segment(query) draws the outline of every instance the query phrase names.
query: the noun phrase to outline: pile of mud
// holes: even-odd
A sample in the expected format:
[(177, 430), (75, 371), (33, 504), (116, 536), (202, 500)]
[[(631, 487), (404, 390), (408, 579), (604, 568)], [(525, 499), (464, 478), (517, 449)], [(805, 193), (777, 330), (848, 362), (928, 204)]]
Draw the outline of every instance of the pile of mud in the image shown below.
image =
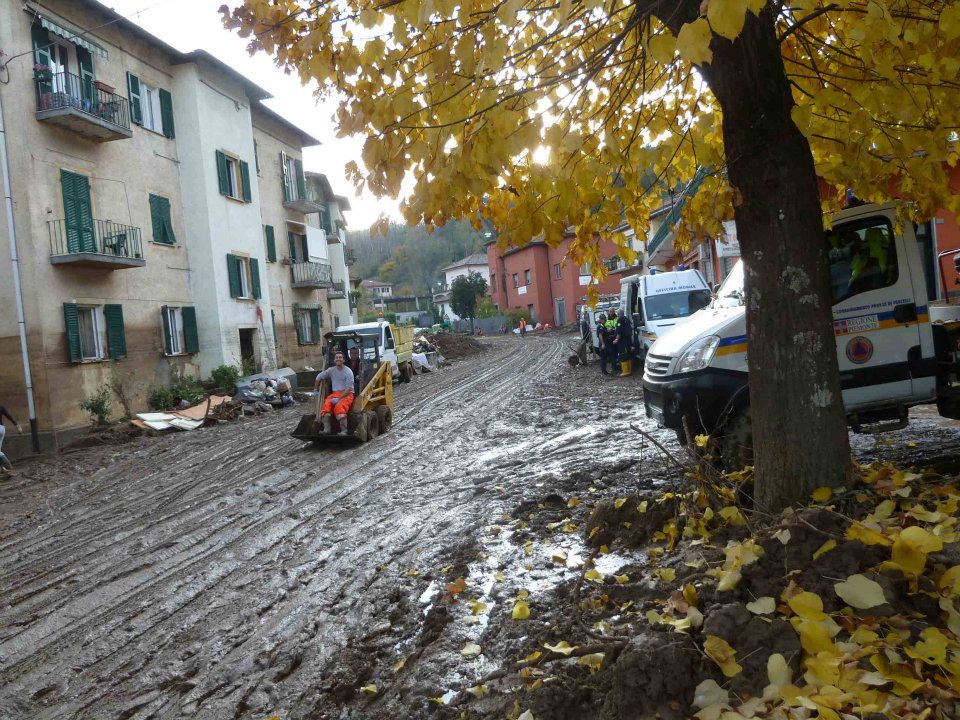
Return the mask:
[(85, 434), (74, 440), (65, 446), (63, 450), (71, 450), (94, 447), (123, 445), (147, 434), (147, 431), (124, 421), (109, 425), (93, 427)]
[(438, 333), (437, 335), (424, 335), (430, 344), (437, 348), (446, 359), (460, 359), (487, 351), (487, 347), (472, 336), (448, 333)]

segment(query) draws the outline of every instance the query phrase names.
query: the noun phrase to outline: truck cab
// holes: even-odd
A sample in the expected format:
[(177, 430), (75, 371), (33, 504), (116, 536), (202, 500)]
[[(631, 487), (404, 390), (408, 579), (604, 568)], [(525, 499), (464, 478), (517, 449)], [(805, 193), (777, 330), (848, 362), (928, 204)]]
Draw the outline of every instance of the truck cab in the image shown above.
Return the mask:
[(620, 305), (631, 319), (634, 334), (633, 343), (634, 356), (642, 360), (656, 339), (687, 320), (692, 314), (710, 304), (712, 297), (710, 289), (700, 271), (691, 269), (668, 272), (657, 272), (652, 269), (648, 275), (634, 275), (621, 279)]
[[(843, 399), (848, 422), (855, 431), (875, 431), (904, 427), (910, 406), (937, 401), (942, 416), (957, 417), (955, 345), (958, 327), (929, 323), (927, 289), (916, 238), (909, 222), (898, 233), (895, 204), (853, 207), (834, 216), (828, 239), (834, 325)], [(749, 406), (744, 272), (741, 260), (724, 283), (710, 306), (699, 311), (685, 324), (655, 341), (647, 355), (643, 383), (646, 415), (683, 437), (684, 421), (694, 433), (734, 434), (731, 428), (749, 423)]]
[(403, 327), (394, 327), (388, 321), (381, 319), (373, 322), (341, 326), (337, 327), (337, 333), (345, 333), (354, 332), (361, 336), (374, 338), (379, 349), (379, 357), (383, 360), (391, 363), (393, 377), (408, 383), (412, 372), (412, 329)]

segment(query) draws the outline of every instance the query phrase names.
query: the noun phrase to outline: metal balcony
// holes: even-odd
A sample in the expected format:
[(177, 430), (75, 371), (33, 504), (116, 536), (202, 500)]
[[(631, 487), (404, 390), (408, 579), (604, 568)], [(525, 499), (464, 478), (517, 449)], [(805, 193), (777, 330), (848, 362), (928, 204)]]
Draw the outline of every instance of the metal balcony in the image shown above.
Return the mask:
[(68, 129), (90, 140), (101, 142), (130, 138), (133, 134), (131, 129), (128, 100), (118, 95), (100, 89), (92, 80), (84, 79), (69, 73), (35, 73), (35, 85), (37, 96), (36, 119)]
[(318, 262), (307, 262), (293, 263), (291, 266), (292, 288), (329, 288), (333, 286), (332, 273), (332, 268), (330, 264)]
[(345, 285), (345, 281), (333, 281), (332, 286), (328, 289), (327, 294), (328, 299), (344, 299), (347, 297)]
[(145, 265), (143, 254), (140, 228), (125, 225), (106, 220), (91, 219), (89, 223), (69, 224), (64, 220), (47, 221), (51, 248), (51, 264), (70, 264), (86, 267), (94, 267), (109, 270), (140, 267)]

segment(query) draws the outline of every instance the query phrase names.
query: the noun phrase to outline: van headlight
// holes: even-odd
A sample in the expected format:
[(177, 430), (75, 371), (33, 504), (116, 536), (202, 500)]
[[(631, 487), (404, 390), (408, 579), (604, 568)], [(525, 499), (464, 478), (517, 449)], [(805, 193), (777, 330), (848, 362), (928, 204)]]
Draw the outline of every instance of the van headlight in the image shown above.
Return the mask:
[(721, 339), (718, 335), (712, 335), (700, 339), (693, 343), (679, 358), (675, 372), (679, 374), (697, 371), (707, 367), (713, 359)]

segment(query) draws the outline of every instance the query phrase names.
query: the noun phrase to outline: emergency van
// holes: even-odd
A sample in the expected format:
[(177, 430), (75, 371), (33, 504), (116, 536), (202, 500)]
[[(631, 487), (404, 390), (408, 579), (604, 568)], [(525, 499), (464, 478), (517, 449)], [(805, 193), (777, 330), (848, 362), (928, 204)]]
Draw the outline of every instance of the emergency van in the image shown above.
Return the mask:
[(631, 320), (633, 331), (633, 355), (641, 361), (656, 339), (687, 320), (692, 314), (710, 304), (713, 294), (699, 270), (679, 270), (668, 272), (658, 272), (651, 269), (647, 275), (634, 275), (621, 279), (620, 305)]
[[(895, 204), (858, 206), (835, 214), (828, 236), (834, 323), (843, 399), (849, 425), (857, 432), (877, 432), (905, 427), (910, 406), (936, 401), (941, 416), (960, 419), (960, 389), (957, 384), (960, 325), (956, 306), (929, 307), (923, 265), (912, 225), (904, 222), (898, 235)], [(693, 433), (716, 433), (720, 438), (722, 453), (728, 467), (748, 459), (752, 440), (749, 411), (747, 347), (743, 264), (739, 262), (720, 288), (711, 305), (695, 314), (682, 326), (657, 339), (647, 355), (643, 383), (646, 415), (683, 436), (684, 420)]]

